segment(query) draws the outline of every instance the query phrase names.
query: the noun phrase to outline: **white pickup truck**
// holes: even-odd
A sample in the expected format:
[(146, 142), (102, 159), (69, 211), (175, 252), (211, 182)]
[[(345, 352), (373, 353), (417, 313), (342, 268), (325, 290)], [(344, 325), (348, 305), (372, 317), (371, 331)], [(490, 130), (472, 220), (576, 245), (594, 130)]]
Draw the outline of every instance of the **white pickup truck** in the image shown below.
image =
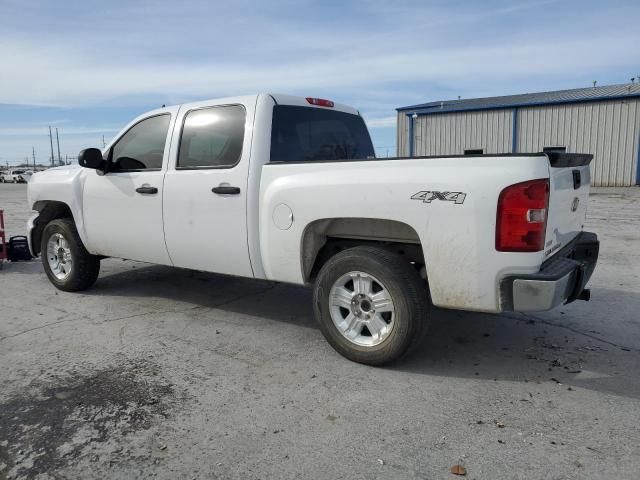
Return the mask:
[(3, 174), (0, 174), (0, 183), (27, 183), (33, 174), (33, 170), (26, 170), (20, 169), (18, 170), (13, 170)]
[(97, 280), (101, 258), (115, 257), (231, 275), (308, 285), (314, 288), (313, 307), (322, 332), (336, 350), (353, 361), (378, 365), (396, 360), (420, 339), (432, 314), (431, 306), (488, 312), (548, 310), (560, 304), (590, 297), (585, 286), (597, 262), (599, 243), (594, 233), (582, 232), (590, 186), (589, 155), (564, 153), (377, 159), (364, 120), (356, 109), (323, 99), (261, 94), (178, 105), (148, 112), (128, 124), (103, 151), (88, 148), (79, 154), (79, 167), (54, 168), (34, 175), (28, 185), (29, 205), (38, 212), (28, 221), (31, 253), (40, 254), (49, 279), (59, 290), (74, 291), (88, 288)]

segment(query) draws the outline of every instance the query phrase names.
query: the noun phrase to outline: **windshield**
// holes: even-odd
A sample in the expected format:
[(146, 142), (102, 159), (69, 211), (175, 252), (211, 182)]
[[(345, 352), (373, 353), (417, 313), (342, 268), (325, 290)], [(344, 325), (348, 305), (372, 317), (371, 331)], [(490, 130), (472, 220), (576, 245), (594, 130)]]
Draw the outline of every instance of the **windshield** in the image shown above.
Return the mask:
[(303, 161), (326, 160), (359, 159), (375, 158), (373, 146), (363, 119), (357, 115), (326, 109), (295, 106), (277, 105), (273, 110), (271, 145), (271, 161)]

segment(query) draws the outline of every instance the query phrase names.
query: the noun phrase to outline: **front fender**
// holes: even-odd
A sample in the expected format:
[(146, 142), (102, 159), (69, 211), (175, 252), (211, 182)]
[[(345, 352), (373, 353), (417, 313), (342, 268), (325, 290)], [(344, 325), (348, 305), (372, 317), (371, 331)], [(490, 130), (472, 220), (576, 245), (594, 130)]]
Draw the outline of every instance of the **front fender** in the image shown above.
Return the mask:
[(39, 213), (33, 213), (29, 218), (27, 222), (27, 235), (26, 233), (28, 243), (29, 251), (33, 257), (37, 257), (39, 252), (38, 250), (34, 248), (33, 239), (32, 235), (36, 226), (35, 222), (39, 215)]
[(83, 192), (86, 175), (95, 172), (76, 166), (54, 168), (34, 174), (28, 184), (27, 192), (29, 207), (39, 212), (28, 220), (29, 239), (33, 231), (39, 224), (38, 219), (41, 213), (52, 203), (64, 204), (70, 212), (81, 240), (86, 244), (87, 238), (83, 215)]

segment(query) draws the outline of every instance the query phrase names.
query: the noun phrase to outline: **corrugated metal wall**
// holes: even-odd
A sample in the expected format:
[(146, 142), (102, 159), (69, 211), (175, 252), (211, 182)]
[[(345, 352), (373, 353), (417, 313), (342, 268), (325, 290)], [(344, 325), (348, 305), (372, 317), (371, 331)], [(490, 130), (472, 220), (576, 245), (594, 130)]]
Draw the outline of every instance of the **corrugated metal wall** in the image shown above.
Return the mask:
[[(428, 115), (422, 115), (414, 120), (414, 156), (444, 155), (463, 155), (465, 149), (483, 149), (485, 153), (506, 153), (511, 151), (512, 141), (511, 133), (512, 129), (512, 110), (494, 110), (492, 111), (466, 112)], [(399, 112), (398, 127), (398, 156), (408, 155), (408, 138), (404, 132), (408, 131), (408, 120), (404, 112)]]
[[(568, 152), (590, 153), (594, 155), (592, 165), (592, 185), (597, 186), (626, 186), (635, 185), (637, 181), (640, 129), (640, 99), (620, 100), (518, 108), (517, 129), (518, 134), (516, 151), (522, 153), (542, 151), (544, 147), (565, 146)], [(462, 155), (465, 149), (483, 148), (484, 153), (512, 153), (513, 109), (483, 111), (420, 115), (414, 122), (414, 155)], [(405, 111), (398, 112), (397, 151), (398, 156), (409, 155), (408, 141), (409, 121)]]
[(409, 155), (409, 151), (408, 147), (409, 143), (408, 138), (408, 127), (409, 123), (408, 118), (405, 112), (398, 112), (397, 133), (397, 144), (396, 142), (397, 156), (400, 157), (405, 157)]
[(565, 146), (568, 152), (590, 153), (595, 155), (591, 165), (592, 175), (592, 184), (596, 186), (628, 186), (636, 184), (637, 166), (640, 131), (640, 99), (629, 99), (622, 101), (591, 102), (574, 104), (522, 108), (518, 110), (518, 152), (539, 152), (545, 147), (556, 146)]

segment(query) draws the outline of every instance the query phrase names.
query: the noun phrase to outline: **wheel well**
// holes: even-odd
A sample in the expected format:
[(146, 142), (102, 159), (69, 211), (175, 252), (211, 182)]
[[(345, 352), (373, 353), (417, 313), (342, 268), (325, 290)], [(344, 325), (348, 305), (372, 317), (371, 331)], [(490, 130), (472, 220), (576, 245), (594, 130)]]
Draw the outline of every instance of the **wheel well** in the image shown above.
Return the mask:
[(370, 245), (381, 246), (405, 257), (409, 263), (413, 263), (425, 279), (426, 273), (423, 268), (425, 264), (422, 248), (417, 232), (410, 226), (404, 223), (392, 220), (361, 218), (334, 218), (314, 221), (306, 227), (302, 240), (302, 262), (305, 281), (313, 282), (322, 266), (333, 256), (345, 249), (363, 245)]
[(40, 247), (43, 230), (50, 221), (60, 218), (71, 218), (73, 221), (73, 216), (71, 210), (68, 205), (63, 202), (55, 201), (39, 201), (34, 204), (33, 209), (39, 212), (39, 214), (34, 223), (34, 227), (31, 234), (32, 249), (36, 255), (40, 253)]

